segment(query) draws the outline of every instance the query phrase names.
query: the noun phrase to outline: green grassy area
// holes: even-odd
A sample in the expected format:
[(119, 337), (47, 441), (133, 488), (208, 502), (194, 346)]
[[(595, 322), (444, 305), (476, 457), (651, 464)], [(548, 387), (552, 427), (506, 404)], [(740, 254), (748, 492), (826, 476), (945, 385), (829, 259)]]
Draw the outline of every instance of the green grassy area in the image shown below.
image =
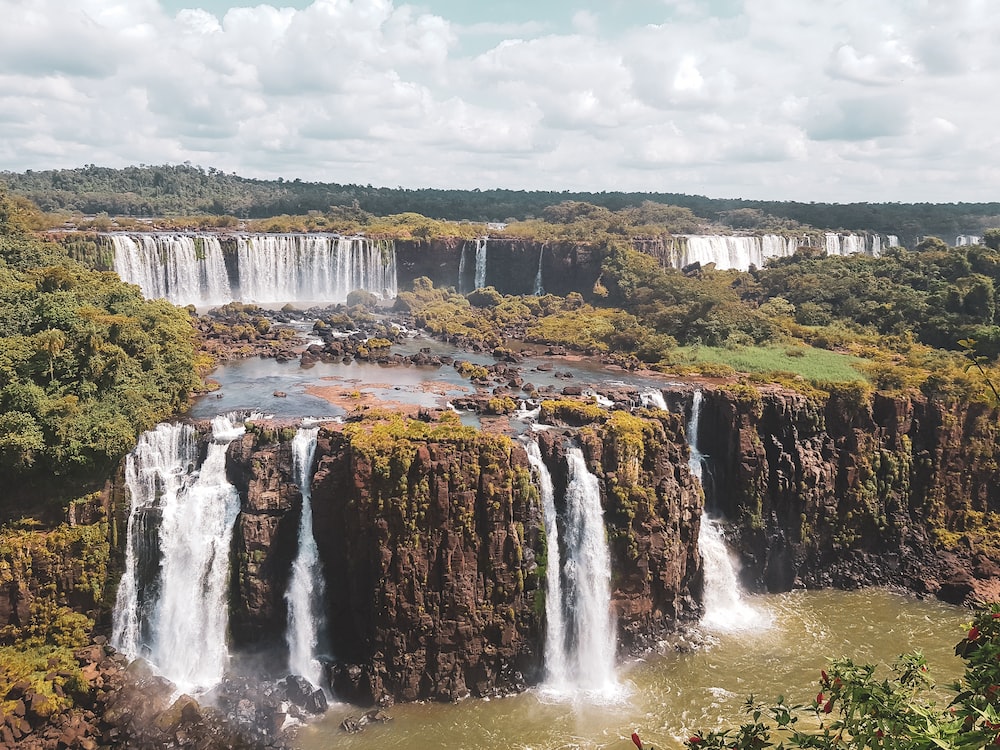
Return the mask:
[(706, 363), (727, 366), (738, 372), (753, 373), (790, 372), (812, 381), (821, 380), (833, 382), (866, 380), (859, 367), (864, 361), (857, 357), (832, 351), (797, 345), (748, 346), (733, 348), (701, 346), (689, 346), (679, 347), (673, 360), (680, 364)]

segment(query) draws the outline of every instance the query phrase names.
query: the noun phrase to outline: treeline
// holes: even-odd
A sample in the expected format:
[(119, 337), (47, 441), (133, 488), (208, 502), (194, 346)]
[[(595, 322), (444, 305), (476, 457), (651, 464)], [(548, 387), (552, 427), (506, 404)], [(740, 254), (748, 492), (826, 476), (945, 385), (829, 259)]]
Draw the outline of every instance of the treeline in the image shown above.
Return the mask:
[(55, 501), (82, 494), (104, 478), (133, 446), (138, 433), (181, 408), (196, 383), (194, 334), (188, 313), (163, 301), (145, 301), (137, 287), (122, 283), (116, 274), (89, 270), (69, 258), (60, 246), (42, 241), (29, 233), (30, 216), (24, 205), (9, 199), (0, 189), (0, 474), (5, 480), (0, 513), (12, 512), (11, 503), (47, 497)]
[(984, 229), (1000, 225), (1000, 203), (957, 203), (947, 204), (861, 203), (839, 204), (720, 199), (676, 193), (652, 193), (489, 190), (406, 189), (300, 181), (249, 179), (210, 168), (188, 165), (139, 166), (115, 169), (90, 165), (75, 169), (0, 173), (12, 192), (29, 198), (45, 211), (65, 211), (126, 216), (163, 216), (205, 214), (251, 218), (330, 211), (331, 207), (361, 210), (378, 217), (413, 212), (436, 219), (482, 222), (522, 221), (543, 216), (545, 208), (567, 201), (584, 202), (616, 211), (648, 201), (689, 209), (708, 224), (719, 223), (736, 229), (767, 230), (776, 223), (793, 222), (825, 230), (871, 231), (897, 235), (908, 245), (929, 234), (953, 241), (958, 234), (981, 234)]

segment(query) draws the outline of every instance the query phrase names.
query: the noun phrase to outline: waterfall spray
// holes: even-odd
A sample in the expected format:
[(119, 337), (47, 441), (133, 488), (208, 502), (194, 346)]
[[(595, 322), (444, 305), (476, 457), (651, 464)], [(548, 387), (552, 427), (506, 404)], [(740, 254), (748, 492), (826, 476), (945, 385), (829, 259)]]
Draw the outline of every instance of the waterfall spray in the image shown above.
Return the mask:
[(566, 488), (565, 561), (563, 567), (571, 625), (570, 632), (575, 671), (573, 676), (576, 686), (588, 691), (604, 693), (614, 690), (616, 686), (615, 675), (616, 631), (610, 604), (610, 555), (606, 537), (598, 478), (589, 471), (580, 448), (572, 447), (567, 450), (568, 483)]
[[(703, 511), (698, 544), (703, 566), (703, 603), (705, 612), (701, 623), (717, 630), (734, 630), (764, 625), (764, 617), (744, 601), (738, 578), (738, 570), (726, 544), (721, 523)], [(698, 449), (698, 435), (702, 397), (702, 392), (698, 390), (693, 393), (691, 416), (686, 428), (690, 456), (689, 465), (692, 474), (706, 490), (711, 486), (704, 469), (706, 458)], [(706, 497), (706, 506), (710, 498)]]
[[(232, 531), (240, 506), (237, 490), (226, 479), (225, 458), (228, 445), (245, 431), (227, 416), (213, 419), (212, 436), (203, 465), (193, 468), (197, 449), (194, 430), (187, 425), (163, 425), (143, 435), (127, 462), (126, 478), (132, 497), (126, 553), (126, 571), (115, 608), (114, 642), (128, 657), (146, 656), (156, 669), (183, 691), (198, 693), (220, 682), (229, 657), (226, 635), (228, 627), (228, 590)], [(160, 516), (157, 538), (159, 570), (155, 583), (139, 563), (150, 556), (148, 534), (143, 534), (144, 520), (156, 510)]]
[(534, 283), (533, 292), (533, 296), (543, 296), (545, 293), (543, 283), (543, 269), (542, 265), (544, 253), (544, 245), (542, 245), (539, 252), (538, 266)]
[(313, 532), (311, 497), (312, 468), (319, 428), (299, 428), (292, 442), (294, 480), (301, 490), (302, 504), (298, 540), (298, 554), (293, 563), (286, 599), (288, 606), (288, 622), (286, 638), (289, 650), (289, 673), (304, 677), (317, 687), (322, 684), (322, 666), (318, 658), (319, 633), (322, 629), (323, 582), (317, 546)]
[(475, 289), (486, 287), (487, 257), (487, 244), (488, 240), (485, 236), (476, 240), (475, 265)]
[(527, 453), (530, 464), (537, 474), (540, 494), (543, 508), (547, 548), (546, 557), (546, 629), (545, 652), (546, 681), (551, 687), (559, 689), (567, 683), (566, 639), (560, 566), (559, 536), (553, 484), (550, 473), (544, 462), (537, 442), (532, 441), (527, 444)]

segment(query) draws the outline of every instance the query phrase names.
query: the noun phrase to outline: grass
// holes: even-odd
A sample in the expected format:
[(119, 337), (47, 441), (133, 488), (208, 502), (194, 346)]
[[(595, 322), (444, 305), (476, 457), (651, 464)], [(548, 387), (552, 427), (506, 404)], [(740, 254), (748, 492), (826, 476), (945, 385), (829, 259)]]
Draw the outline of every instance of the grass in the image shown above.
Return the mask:
[(748, 373), (762, 373), (785, 372), (800, 375), (808, 381), (831, 381), (836, 382), (866, 380), (858, 368), (865, 360), (851, 355), (799, 345), (779, 346), (747, 346), (732, 348), (700, 346), (686, 346), (677, 348), (674, 360), (679, 364), (705, 363), (730, 367), (737, 372)]

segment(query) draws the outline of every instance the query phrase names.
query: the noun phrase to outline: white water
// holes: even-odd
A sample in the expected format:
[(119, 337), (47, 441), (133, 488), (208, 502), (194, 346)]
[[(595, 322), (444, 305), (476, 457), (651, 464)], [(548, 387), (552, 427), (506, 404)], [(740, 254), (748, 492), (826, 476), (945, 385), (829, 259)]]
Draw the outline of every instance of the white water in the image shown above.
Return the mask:
[[(235, 425), (229, 417), (216, 417), (204, 464), (195, 468), (197, 449), (194, 429), (185, 425), (162, 425), (144, 434), (126, 464), (126, 480), (132, 496), (126, 555), (126, 568), (115, 609), (113, 642), (129, 658), (145, 656), (159, 673), (174, 682), (180, 692), (200, 693), (220, 682), (229, 658), (226, 636), (228, 628), (228, 592), (232, 531), (240, 506), (238, 492), (226, 479), (225, 458), (227, 446), (244, 432), (243, 424)], [(154, 509), (159, 510), (160, 520), (155, 546), (159, 549), (159, 571), (156, 583), (142, 579), (144, 571), (137, 562), (150, 556), (148, 530), (140, 519)]]
[(343, 303), (352, 290), (367, 290), (385, 299), (396, 295), (395, 253), (391, 246), (356, 237), (351, 238), (309, 235), (259, 235), (237, 238), (241, 301), (249, 302), (281, 302), (295, 300)]
[(464, 281), (466, 272), (466, 257), (467, 243), (463, 242), (460, 254), (458, 276), (458, 292), (462, 294), (466, 293)]
[(113, 234), (108, 236), (114, 251), (114, 269), (124, 281), (138, 285), (147, 299), (165, 298), (176, 304), (220, 305), (232, 301), (233, 297), (221, 246), (217, 237), (209, 235), (191, 235), (143, 234), (135, 235)]
[(318, 427), (299, 428), (292, 442), (294, 480), (300, 489), (302, 497), (302, 507), (298, 539), (298, 553), (293, 563), (286, 599), (288, 606), (288, 622), (286, 636), (289, 652), (289, 673), (304, 677), (315, 686), (322, 686), (322, 666), (318, 658), (319, 633), (322, 628), (322, 603), (324, 587), (317, 546), (313, 532), (311, 497), (312, 468), (317, 440)]
[(981, 243), (982, 237), (975, 235), (960, 235), (956, 238), (955, 247), (959, 246), (976, 245)]
[(240, 235), (236, 237), (236, 255), (229, 260), (232, 267), (228, 271), (219, 239), (211, 235), (113, 234), (108, 236), (115, 253), (114, 269), (125, 282), (138, 284), (146, 298), (164, 298), (176, 304), (217, 305), (236, 300), (263, 304), (293, 302), (343, 303), (352, 290), (367, 290), (383, 298), (395, 297), (397, 290), (395, 251), (392, 243), (376, 242), (365, 238), (324, 235)]
[(546, 556), (546, 636), (544, 650), (547, 686), (558, 691), (565, 690), (568, 680), (566, 645), (566, 636), (560, 568), (559, 536), (553, 484), (550, 473), (544, 462), (537, 442), (531, 440), (527, 445), (527, 453), (530, 464), (537, 474), (543, 510), (547, 549)]
[(544, 244), (539, 251), (539, 257), (537, 270), (535, 280), (534, 282), (533, 295), (538, 296), (543, 296), (545, 293), (543, 283), (543, 270), (542, 266), (544, 251)]
[(486, 287), (487, 259), (487, 238), (483, 237), (476, 240), (475, 265), (475, 289)]
[[(704, 265), (712, 263), (720, 270), (732, 269), (746, 271), (751, 265), (762, 267), (768, 259), (792, 256), (800, 246), (811, 246), (810, 236), (788, 237), (770, 234), (755, 236), (717, 235), (678, 235), (678, 241), (670, 248), (669, 259), (672, 267), (681, 268), (696, 261)], [(823, 246), (829, 255), (846, 255), (858, 253), (880, 256), (883, 247), (898, 245), (898, 238), (894, 235), (887, 235), (885, 243), (878, 234), (826, 233)]]
[[(701, 621), (703, 625), (716, 630), (736, 630), (765, 626), (768, 619), (744, 601), (738, 578), (738, 569), (726, 544), (722, 527), (719, 521), (710, 517), (707, 512), (703, 512), (698, 543), (703, 566), (703, 604), (705, 612)], [(687, 434), (689, 450), (689, 466), (692, 473), (705, 488), (704, 471), (705, 456), (699, 451), (697, 443), (702, 395), (700, 389), (693, 393), (691, 416), (687, 426)]]
[(648, 408), (655, 408), (666, 411), (668, 408), (661, 390), (653, 388), (649, 388), (640, 392), (640, 400), (643, 407)]
[(588, 469), (581, 448), (572, 447), (567, 450), (568, 483), (565, 498), (566, 512), (563, 574), (566, 586), (565, 596), (569, 611), (569, 643), (567, 676), (576, 688), (599, 697), (610, 697), (618, 691), (615, 672), (616, 636), (615, 622), (611, 609), (610, 583), (611, 579), (610, 558), (603, 517), (599, 481)]

